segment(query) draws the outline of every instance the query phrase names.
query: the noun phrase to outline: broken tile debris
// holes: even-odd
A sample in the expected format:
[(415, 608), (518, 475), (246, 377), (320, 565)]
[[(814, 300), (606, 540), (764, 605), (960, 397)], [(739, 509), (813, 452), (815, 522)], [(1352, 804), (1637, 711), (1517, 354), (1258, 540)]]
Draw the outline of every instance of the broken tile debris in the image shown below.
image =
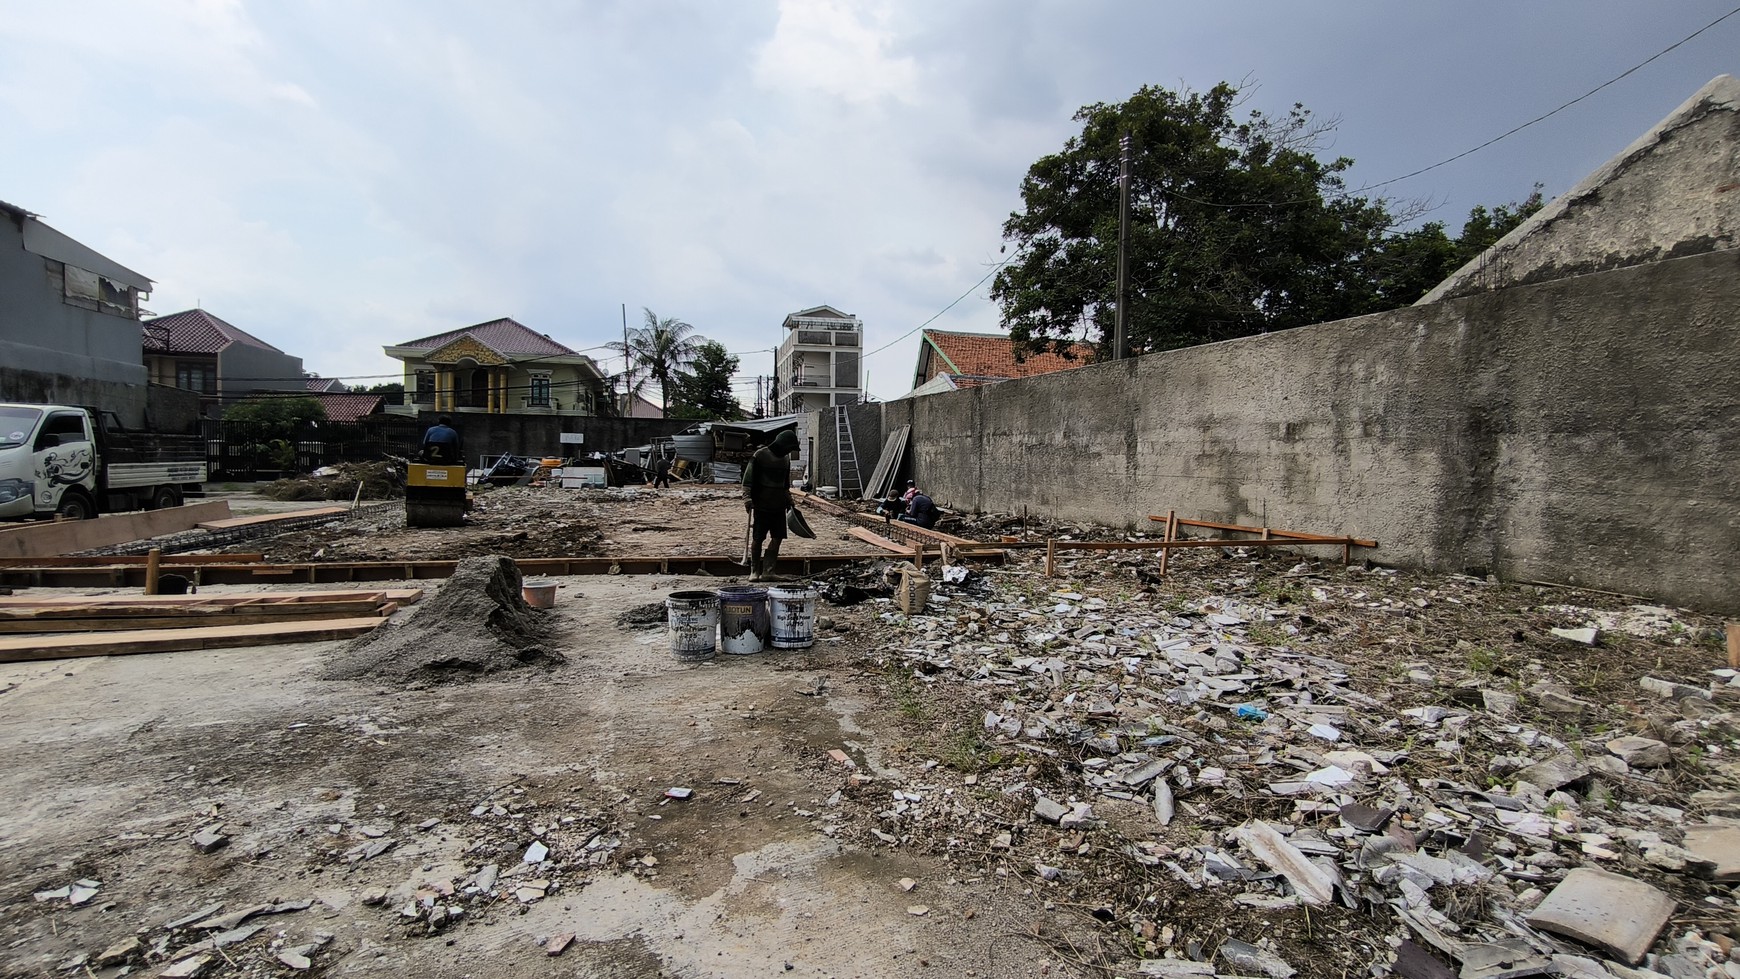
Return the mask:
[[(1190, 890), (1224, 889), (1228, 904), (1265, 910), (1341, 904), (1393, 921), (1386, 970), (1413, 979), (1512, 979), (1580, 968), (1568, 945), (1551, 946), (1528, 922), (1553, 920), (1566, 899), (1549, 897), (1577, 870), (1707, 873), (1727, 864), (1693, 832), (1654, 773), (1674, 768), (1677, 745), (1696, 743), (1725, 757), (1728, 735), (1709, 720), (1725, 703), (1694, 710), (1703, 688), (1670, 680), (1641, 687), (1674, 702), (1663, 717), (1613, 730), (1613, 708), (1532, 663), (1523, 679), (1480, 673), (1491, 656), (1474, 643), (1457, 643), (1477, 669), (1461, 675), (1441, 661), (1400, 663), (1382, 677), (1299, 643), (1309, 614), (1244, 598), (1192, 600), (1191, 607), (1122, 598), (1088, 584), (1043, 592), (1020, 570), (990, 570), (964, 589), (938, 588), (946, 610), (885, 619), (899, 630), (889, 649), (929, 683), (956, 683), (979, 700), (980, 736), (995, 751), (1057, 767), (1063, 778), (1034, 778), (1036, 766), (982, 769), (961, 781), (1028, 807), (1025, 834), (976, 828), (992, 854), (1029, 854), (1021, 873), (1038, 887), (1076, 887), (1084, 872), (1072, 858), (1109, 838), (1129, 860)], [(1163, 976), (1280, 975), (1291, 969), (1286, 947), (1236, 933), (1189, 953), (1153, 943), (1124, 973)], [(1398, 602), (1390, 571), (1344, 572), (1334, 590), (1364, 594), (1373, 615), (1419, 608), (1428, 602), (1476, 602), (1491, 583), (1474, 578)], [(866, 838), (893, 844), (920, 806), (882, 810)], [(1704, 794), (1700, 812), (1740, 817), (1740, 792)], [(1632, 633), (1597, 622), (1594, 637), (1604, 649)], [(1096, 567), (1128, 563), (1142, 579), (1141, 557), (1096, 559)], [(1626, 936), (1608, 936), (1607, 955), (1630, 954)], [(1333, 589), (1314, 583), (1307, 594), (1328, 602)], [(1094, 815), (1080, 824), (1070, 817), (1080, 806)]]

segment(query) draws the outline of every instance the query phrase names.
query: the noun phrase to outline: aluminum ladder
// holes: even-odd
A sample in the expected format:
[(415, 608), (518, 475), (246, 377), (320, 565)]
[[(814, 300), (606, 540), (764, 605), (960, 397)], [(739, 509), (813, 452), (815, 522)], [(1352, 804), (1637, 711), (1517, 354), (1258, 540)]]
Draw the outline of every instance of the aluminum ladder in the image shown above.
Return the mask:
[(860, 475), (846, 405), (834, 405), (834, 414), (838, 487), (841, 499), (856, 499), (862, 494), (862, 480)]

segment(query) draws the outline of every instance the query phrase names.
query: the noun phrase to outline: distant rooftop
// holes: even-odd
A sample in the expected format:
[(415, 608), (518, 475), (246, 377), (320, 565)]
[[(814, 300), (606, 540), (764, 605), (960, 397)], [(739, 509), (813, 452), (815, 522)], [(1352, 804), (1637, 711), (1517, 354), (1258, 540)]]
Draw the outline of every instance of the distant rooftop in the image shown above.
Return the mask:
[(193, 309), (157, 317), (140, 323), (143, 350), (174, 353), (218, 353), (234, 344), (239, 343), (283, 354), (280, 349), (201, 309)]
[(498, 353), (506, 355), (557, 356), (579, 356), (578, 352), (509, 318), (503, 318), (394, 345), (401, 348), (435, 350), (445, 346), (465, 336), (470, 336)]

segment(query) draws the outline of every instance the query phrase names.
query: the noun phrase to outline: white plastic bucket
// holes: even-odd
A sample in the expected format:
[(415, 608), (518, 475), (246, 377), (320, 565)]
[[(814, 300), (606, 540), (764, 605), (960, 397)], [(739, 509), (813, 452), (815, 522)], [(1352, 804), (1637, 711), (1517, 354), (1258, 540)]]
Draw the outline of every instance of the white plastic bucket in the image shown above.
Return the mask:
[(673, 656), (679, 660), (694, 662), (710, 660), (715, 656), (720, 603), (714, 592), (694, 590), (673, 593), (666, 598), (667, 626)]
[(771, 619), (771, 646), (776, 649), (790, 649), (807, 648), (813, 645), (817, 604), (819, 597), (819, 589), (811, 585), (783, 586), (774, 585), (768, 588)]

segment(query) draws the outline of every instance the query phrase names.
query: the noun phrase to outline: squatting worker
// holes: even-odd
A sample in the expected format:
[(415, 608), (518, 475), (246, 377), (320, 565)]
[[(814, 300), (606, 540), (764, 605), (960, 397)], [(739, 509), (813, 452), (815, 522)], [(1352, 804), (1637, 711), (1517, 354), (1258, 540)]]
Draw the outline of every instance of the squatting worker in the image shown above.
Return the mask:
[(461, 460), (459, 433), (452, 426), (451, 416), (440, 415), (436, 424), (430, 427), (424, 434), (419, 454), (423, 462), (435, 464), (458, 464)]
[(929, 496), (921, 492), (914, 492), (909, 501), (907, 511), (899, 516), (899, 520), (927, 529), (932, 529), (939, 519), (940, 513)]
[(799, 448), (796, 433), (787, 429), (778, 433), (770, 444), (757, 449), (744, 469), (742, 480), (745, 506), (752, 518), (751, 580), (759, 581), (773, 574), (786, 531), (786, 513), (792, 506), (790, 495), (791, 470), (789, 457)]

